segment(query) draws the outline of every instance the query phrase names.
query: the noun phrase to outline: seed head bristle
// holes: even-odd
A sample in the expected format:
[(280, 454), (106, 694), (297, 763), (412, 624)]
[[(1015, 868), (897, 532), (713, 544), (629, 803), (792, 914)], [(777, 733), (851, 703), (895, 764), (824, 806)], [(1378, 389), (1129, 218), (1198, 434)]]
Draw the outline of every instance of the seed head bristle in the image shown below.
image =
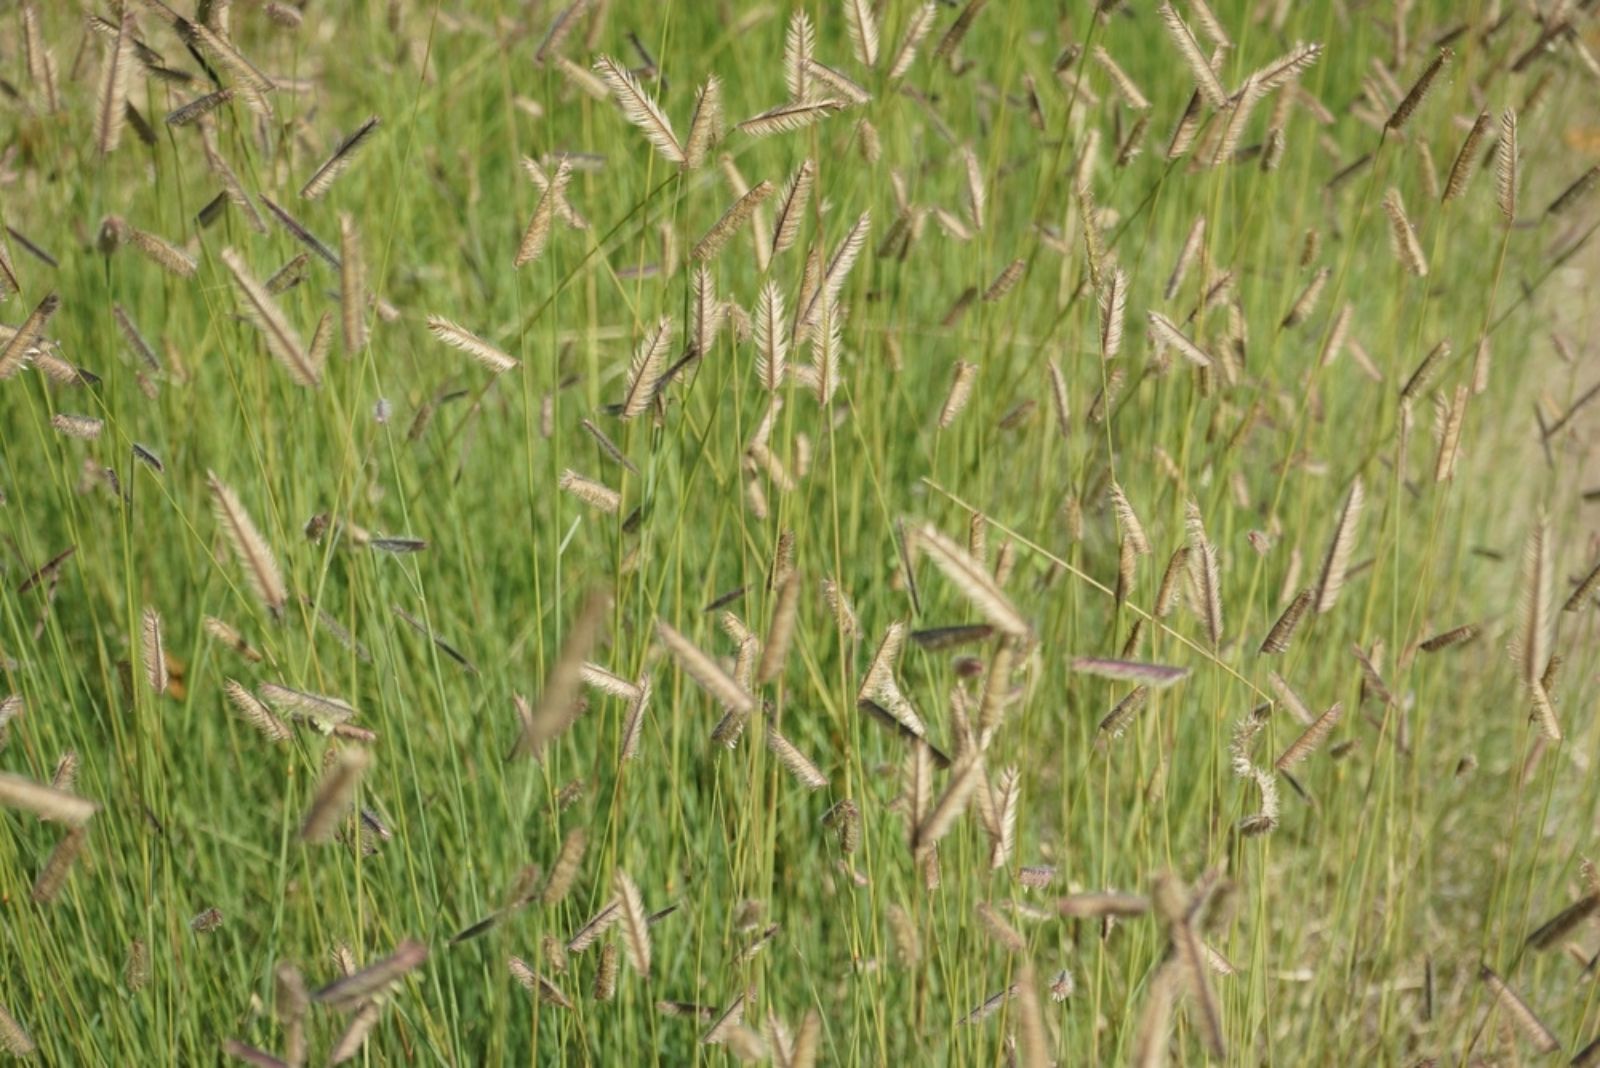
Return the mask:
[(1315, 586), (1314, 608), (1319, 615), (1334, 608), (1345, 581), (1354, 549), (1358, 526), (1365, 499), (1362, 481), (1358, 476), (1353, 481), (1342, 507)]
[(1385, 123), (1385, 129), (1399, 132), (1409, 120), (1427, 93), (1443, 67), (1453, 56), (1453, 51), (1448, 48), (1442, 48), (1414, 83)]
[(278, 564), (266, 540), (260, 533), (234, 491), (213, 473), (208, 471), (208, 482), (213, 500), (215, 514), (224, 531), (238, 561), (245, 569), (252, 588), (262, 603), (275, 618), (281, 618), (288, 595)]
[(641, 129), (649, 141), (667, 162), (682, 165), (685, 161), (685, 154), (665, 114), (653, 98), (646, 94), (633, 74), (611, 57), (602, 55), (594, 64), (593, 69), (611, 92), (628, 121)]
[(1497, 202), (1502, 215), (1508, 223), (1513, 222), (1516, 216), (1516, 205), (1520, 183), (1517, 115), (1514, 109), (1507, 109), (1501, 115), (1501, 131), (1496, 150)]

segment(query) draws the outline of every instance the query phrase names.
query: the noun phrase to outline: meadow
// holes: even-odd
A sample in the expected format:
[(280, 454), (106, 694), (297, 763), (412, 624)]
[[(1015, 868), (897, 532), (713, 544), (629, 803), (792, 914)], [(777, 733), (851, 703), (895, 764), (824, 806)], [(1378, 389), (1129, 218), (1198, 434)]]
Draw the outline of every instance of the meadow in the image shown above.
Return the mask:
[(1594, 359), (1600, 27), (1588, 2), (777, 0), (375, 3), (0, 3), (0, 1053), (52, 1064), (847, 1065), (1600, 1064), (1597, 645), (1600, 634), (1600, 363)]

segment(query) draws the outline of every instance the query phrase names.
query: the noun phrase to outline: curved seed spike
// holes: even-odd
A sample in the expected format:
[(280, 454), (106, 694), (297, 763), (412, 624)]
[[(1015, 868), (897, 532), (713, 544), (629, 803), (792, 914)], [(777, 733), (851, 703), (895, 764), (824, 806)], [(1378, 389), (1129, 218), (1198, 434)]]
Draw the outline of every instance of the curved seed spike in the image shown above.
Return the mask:
[(1364, 503), (1364, 486), (1358, 476), (1353, 481), (1341, 511), (1315, 586), (1314, 606), (1318, 614), (1326, 613), (1336, 604), (1347, 574), (1355, 543), (1357, 529)]
[(660, 155), (670, 163), (681, 164), (685, 163), (685, 154), (665, 114), (653, 98), (646, 94), (632, 73), (609, 56), (600, 56), (593, 68), (614, 96), (627, 120), (641, 129)]

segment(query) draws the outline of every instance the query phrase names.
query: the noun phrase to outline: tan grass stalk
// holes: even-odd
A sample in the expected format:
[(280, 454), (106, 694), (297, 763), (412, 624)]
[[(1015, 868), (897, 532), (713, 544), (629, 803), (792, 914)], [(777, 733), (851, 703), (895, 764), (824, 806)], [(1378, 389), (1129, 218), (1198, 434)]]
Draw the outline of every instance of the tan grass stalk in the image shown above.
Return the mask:
[(365, 349), (368, 342), (366, 273), (358, 233), (352, 215), (342, 212), (339, 217), (340, 239), (340, 294), (342, 339), (346, 354), (355, 354)]
[(570, 954), (579, 954), (584, 952), (621, 919), (621, 908), (619, 903), (613, 898), (581, 926), (565, 944), (565, 951)]
[(1019, 258), (1012, 261), (1002, 269), (982, 295), (982, 301), (990, 303), (998, 301), (1010, 292), (1021, 280), (1027, 265), (1026, 259)]
[(269, 352), (281, 362), (295, 384), (314, 387), (320, 384), (320, 373), (298, 333), (263, 286), (256, 280), (235, 249), (224, 247), (219, 254), (233, 276), (246, 315), (260, 330)]
[(949, 428), (970, 400), (976, 381), (978, 365), (970, 362), (958, 360), (955, 365), (950, 388), (938, 418), (938, 426), (941, 430)]
[(1204, 244), (1207, 222), (1204, 214), (1196, 217), (1188, 232), (1179, 256), (1168, 279), (1164, 292), (1165, 299), (1170, 301), (1175, 298), (1190, 267), (1197, 258)]
[(711, 353), (727, 316), (728, 303), (718, 300), (713, 275), (705, 264), (697, 266), (692, 276), (690, 286), (690, 308), (691, 316), (688, 341), (689, 353), (697, 357), (703, 357)]
[(7, 298), (10, 294), (20, 292), (21, 287), (18, 279), (8, 250), (3, 239), (0, 239), (0, 300)]
[(610, 514), (615, 514), (620, 510), (622, 498), (619, 492), (600, 482), (584, 476), (570, 469), (565, 469), (558, 480), (558, 488), (600, 511)]
[(1129, 918), (1144, 915), (1151, 910), (1151, 900), (1143, 895), (1108, 890), (1073, 893), (1058, 899), (1056, 905), (1057, 910), (1062, 916), (1070, 918)]
[(1321, 746), (1342, 717), (1343, 703), (1336, 702), (1307, 727), (1294, 742), (1289, 745), (1273, 764), (1277, 771), (1287, 771), (1305, 760)]
[(653, 98), (646, 94), (631, 72), (611, 57), (602, 55), (592, 67), (616, 99), (626, 119), (639, 128), (661, 156), (669, 163), (681, 164), (685, 163), (685, 154), (665, 114)]
[(869, 0), (842, 0), (847, 32), (854, 56), (861, 65), (870, 68), (876, 66), (880, 46), (879, 31), (875, 12)]
[(1477, 624), (1465, 624), (1435, 635), (1419, 643), (1418, 648), (1424, 652), (1431, 653), (1469, 642), (1476, 638), (1482, 628)]
[(1147, 702), (1150, 691), (1150, 687), (1141, 685), (1136, 687), (1120, 700), (1098, 724), (1097, 731), (1101, 740), (1096, 744), (1102, 746), (1106, 743), (1120, 738), (1134, 718)]
[(1448, 202), (1458, 198), (1464, 193), (1474, 171), (1477, 148), (1486, 134), (1491, 120), (1489, 112), (1485, 110), (1479, 113), (1459, 149), (1447, 179), (1441, 202)]
[(1127, 298), (1128, 280), (1122, 269), (1117, 268), (1106, 279), (1101, 291), (1099, 305), (1101, 325), (1099, 341), (1101, 359), (1107, 361), (1116, 358), (1121, 349)]
[(299, 836), (302, 842), (325, 842), (331, 840), (350, 807), (361, 778), (372, 762), (372, 754), (367, 750), (357, 746), (345, 746), (336, 751), (333, 762), (323, 775), (301, 825)]
[(564, 159), (558, 165), (554, 175), (548, 179), (513, 260), (514, 270), (538, 259), (547, 247), (553, 224), (560, 205), (565, 203), (564, 194), (570, 179), (571, 169), (570, 162)]
[(815, 762), (797, 748), (769, 722), (766, 729), (766, 740), (768, 748), (799, 783), (810, 790), (822, 789), (828, 785), (828, 779)]
[(1162, 689), (1175, 684), (1188, 676), (1190, 669), (1143, 662), (1093, 657), (1075, 657), (1067, 665), (1072, 672), (1123, 682), (1134, 682), (1153, 689)]
[(375, 999), (359, 1004), (334, 1042), (329, 1054), (329, 1065), (334, 1066), (352, 1059), (358, 1055), (370, 1034), (380, 1021), (382, 1013), (382, 1002)]
[(1274, 670), (1268, 674), (1269, 683), (1278, 697), (1280, 705), (1302, 724), (1308, 726), (1315, 721), (1305, 703), (1281, 675)]
[(586, 662), (581, 665), (580, 676), (584, 684), (603, 693), (630, 702), (637, 697), (638, 689), (634, 684), (595, 663)]
[(37, 1050), (35, 1042), (22, 1025), (4, 1006), (0, 1004), (0, 1048), (17, 1057), (31, 1057)]
[(1217, 553), (1214, 545), (1207, 536), (1197, 504), (1191, 500), (1186, 507), (1186, 527), (1188, 543), (1188, 570), (1196, 595), (1197, 607), (1205, 625), (1208, 639), (1214, 648), (1221, 646), (1223, 625), (1220, 595), (1220, 579)]
[(1315, 586), (1314, 607), (1318, 614), (1326, 613), (1335, 606), (1347, 574), (1365, 498), (1362, 480), (1357, 476), (1354, 480), (1342, 507)]
[(672, 318), (664, 316), (641, 339), (630, 367), (626, 390), (618, 414), (623, 421), (636, 418), (648, 409), (665, 369), (672, 330)]
[(525, 724), (515, 753), (538, 759), (547, 745), (569, 727), (578, 713), (578, 702), (583, 667), (599, 637), (610, 601), (606, 593), (596, 590), (586, 596), (565, 636), (554, 664), (548, 672), (540, 699)]
[(420, 966), (428, 957), (428, 947), (419, 941), (407, 939), (399, 943), (391, 954), (367, 967), (342, 977), (310, 994), (310, 1000), (336, 1010), (349, 1010), (383, 991)]
[(536, 62), (543, 64), (548, 59), (559, 54), (582, 18), (594, 5), (594, 0), (574, 0), (555, 16), (535, 55)]
[(101, 75), (99, 92), (95, 113), (95, 142), (98, 153), (103, 156), (108, 155), (117, 148), (125, 122), (129, 83), (136, 62), (133, 49), (134, 19), (133, 12), (129, 9), (124, 11), (118, 23), (116, 36), (107, 49)]
[(271, 112), (266, 96), (276, 88), (272, 80), (251, 63), (224, 35), (201, 23), (190, 23), (191, 30), (201, 46), (237, 81), (247, 102), (258, 114), (266, 115)]
[(700, 1045), (716, 1045), (725, 1043), (732, 1032), (740, 1025), (747, 1002), (753, 998), (753, 991), (741, 991), (721, 1013), (717, 1014), (711, 1025), (700, 1038)]
[(1501, 132), (1496, 151), (1497, 201), (1501, 214), (1509, 223), (1515, 220), (1520, 181), (1518, 152), (1518, 124), (1516, 111), (1508, 108), (1501, 116)]
[(1439, 445), (1434, 474), (1435, 482), (1444, 482), (1453, 479), (1459, 454), (1459, 448), (1464, 419), (1466, 403), (1470, 395), (1469, 387), (1463, 384), (1457, 386), (1449, 403), (1440, 405), (1437, 423)]
[(1175, 606), (1181, 593), (1181, 579), (1188, 569), (1191, 550), (1189, 546), (1180, 546), (1172, 555), (1160, 581), (1153, 611), (1157, 619), (1165, 619)]
[(1161, 313), (1150, 311), (1147, 315), (1153, 337), (1159, 344), (1174, 348), (1186, 359), (1200, 368), (1209, 368), (1214, 364), (1213, 358), (1182, 332), (1178, 326)]
[(547, 907), (558, 904), (566, 897), (576, 878), (587, 848), (587, 833), (580, 827), (575, 827), (565, 835), (550, 873), (539, 895), (541, 904)]
[(753, 677), (759, 686), (779, 679), (785, 666), (797, 619), (800, 585), (798, 573), (790, 573), (778, 587), (776, 600), (759, 664)]
[(998, 727), (1010, 698), (1011, 679), (1015, 657), (1015, 651), (1011, 642), (1003, 640), (996, 645), (985, 673), (984, 684), (978, 713), (977, 726), (981, 746), (986, 748), (989, 741)]
[(1164, 0), (1157, 8), (1164, 24), (1188, 67), (1200, 94), (1206, 103), (1214, 109), (1223, 109), (1229, 105), (1228, 94), (1213, 69), (1210, 60), (1201, 49), (1191, 30), (1181, 16), (1168, 0)]
[(1549, 524), (1542, 515), (1536, 521), (1529, 534), (1524, 551), (1520, 624), (1514, 646), (1520, 678), (1526, 685), (1533, 686), (1539, 682), (1549, 656), (1549, 640), (1550, 594), (1552, 567), (1552, 553), (1549, 542)]
[(712, 74), (697, 93), (696, 102), (684, 148), (684, 159), (682, 165), (685, 170), (696, 170), (703, 166), (715, 144), (721, 138), (724, 122), (721, 80)]
[[(553, 207), (555, 216), (561, 219), (569, 228), (580, 231), (590, 229), (590, 222), (577, 211), (567, 199), (564, 190), (555, 200)], [(537, 161), (529, 157), (523, 157), (520, 162), (523, 171), (542, 193), (549, 189), (554, 179)], [(573, 169), (571, 160), (563, 156), (557, 163), (557, 171), (564, 165), (568, 168), (569, 172)]]
[(1047, 369), (1050, 380), (1052, 406), (1059, 434), (1064, 440), (1070, 438), (1070, 410), (1066, 383), (1058, 362), (1050, 359), (1047, 363)]
[(811, 126), (844, 107), (844, 103), (838, 99), (827, 98), (782, 104), (751, 117), (737, 124), (739, 130), (749, 136), (758, 138), (798, 131)]
[(15, 774), (0, 772), (0, 806), (12, 808), (31, 813), (44, 820), (78, 826), (83, 824), (98, 810), (98, 805), (72, 792), (45, 785)]
[(1385, 123), (1385, 130), (1400, 131), (1410, 119), (1446, 63), (1454, 56), (1453, 50), (1442, 47), (1414, 83)]
[(790, 248), (798, 238), (815, 181), (816, 165), (811, 159), (805, 159), (785, 186), (779, 201), (773, 233), (771, 255), (775, 257)]
[(693, 248), (690, 258), (695, 261), (706, 262), (715, 259), (739, 228), (747, 222), (758, 207), (775, 192), (775, 186), (769, 181), (763, 180), (737, 199), (713, 225)]
[(1560, 216), (1589, 195), (1600, 183), (1600, 164), (1596, 164), (1584, 172), (1557, 196), (1546, 209), (1546, 214), (1550, 216)]
[(810, 63), (815, 49), (815, 31), (809, 16), (804, 10), (796, 10), (792, 15), (786, 31), (783, 58), (783, 67), (786, 87), (791, 102), (803, 102), (808, 96), (808, 79)]
[(207, 633), (253, 663), (260, 663), (263, 658), (262, 654), (251, 646), (237, 629), (227, 622), (212, 616), (206, 616), (203, 620), (203, 626)]
[(1020, 933), (1006, 921), (988, 902), (981, 901), (974, 907), (982, 926), (996, 944), (1006, 951), (1020, 954), (1026, 951), (1026, 941)]
[(962, 147), (961, 154), (965, 169), (967, 200), (966, 204), (967, 220), (973, 232), (981, 232), (984, 228), (986, 220), (987, 187), (980, 160), (971, 145)]
[(1284, 317), (1280, 324), (1283, 329), (1291, 329), (1303, 322), (1313, 314), (1322, 293), (1332, 274), (1331, 268), (1324, 267), (1315, 272)]
[(921, 45), (931, 30), (937, 17), (937, 8), (933, 0), (928, 0), (911, 13), (902, 32), (900, 43), (888, 67), (887, 80), (892, 83), (901, 79), (907, 74), (914, 63)]
[(519, 957), (511, 956), (508, 960), (508, 969), (513, 979), (530, 992), (538, 994), (541, 1000), (565, 1009), (572, 1009), (573, 1002), (549, 979), (535, 970)]
[(1229, 163), (1235, 159), (1240, 139), (1255, 107), (1270, 90), (1263, 82), (1258, 74), (1251, 74), (1246, 79), (1242, 87), (1231, 99), (1231, 106), (1225, 116), (1222, 127), (1209, 160), (1209, 165), (1214, 166)]
[(1031, 628), (1021, 614), (981, 565), (961, 547), (930, 524), (924, 524), (915, 534), (915, 545), (933, 559), (935, 563), (968, 599), (997, 627), (1012, 638), (1027, 638), (1031, 633)]
[(837, 321), (838, 317), (833, 311), (846, 280), (865, 245), (871, 222), (870, 212), (863, 212), (838, 245), (817, 285), (816, 291), (804, 306), (805, 310), (802, 322), (807, 327), (816, 326), (826, 314)]
[(1486, 965), (1480, 968), (1480, 977), (1493, 995), (1498, 1005), (1508, 1016), (1518, 1031), (1531, 1041), (1537, 1051), (1543, 1054), (1558, 1052), (1561, 1048), (1560, 1040), (1535, 1013), (1519, 993)]
[(987, 6), (988, 0), (969, 0), (955, 20), (937, 44), (933, 54), (935, 59), (946, 60), (954, 56), (979, 13)]
[(1294, 632), (1312, 601), (1312, 591), (1308, 589), (1301, 589), (1281, 614), (1268, 633), (1258, 651), (1263, 654), (1272, 654), (1281, 653), (1287, 650)]
[(1151, 107), (1150, 102), (1132, 79), (1115, 61), (1103, 46), (1097, 44), (1092, 51), (1092, 56), (1105, 72), (1128, 108), (1134, 111), (1146, 111)]
[(198, 269), (196, 258), (172, 243), (144, 230), (124, 224), (120, 228), (120, 237), (151, 262), (167, 272), (182, 278), (193, 278)]
[[(1261, 92), (1270, 93), (1297, 80), (1302, 73), (1320, 59), (1324, 47), (1319, 43), (1299, 43), (1286, 54), (1256, 72), (1254, 76)], [(1233, 98), (1236, 103), (1241, 93), (1235, 93)]]
[(46, 295), (0, 349), (0, 382), (13, 377), (22, 369), (40, 341), (44, 327), (59, 308), (60, 298), (56, 293)]
[(97, 439), (105, 426), (103, 420), (93, 417), (76, 414), (59, 412), (51, 417), (51, 425), (64, 436), (85, 440)]
[(46, 112), (53, 113), (60, 110), (56, 64), (41, 32), (37, 10), (29, 3), (22, 3), (20, 11), (22, 26), (22, 49), (30, 81), (38, 89)]
[(143, 611), (141, 621), (142, 652), (147, 681), (154, 692), (159, 695), (167, 691), (170, 679), (165, 651), (162, 640), (162, 625), (159, 613), (153, 607), (146, 607)]
[(1149, 555), (1153, 550), (1141, 522), (1121, 486), (1112, 480), (1109, 491), (1118, 524), (1124, 538), (1138, 555)]
[(789, 353), (789, 332), (784, 324), (784, 299), (776, 281), (769, 281), (762, 288), (762, 295), (755, 305), (755, 378), (767, 392), (776, 393), (784, 383), (784, 370)]
[(1529, 935), (1526, 945), (1532, 949), (1547, 950), (1555, 946), (1600, 908), (1600, 894), (1590, 892), (1564, 909)]
[(292, 732), (288, 725), (276, 716), (269, 707), (241, 684), (233, 679), (224, 679), (224, 690), (229, 702), (245, 720), (267, 740), (273, 743), (288, 742), (292, 737)]
[(757, 704), (755, 697), (739, 684), (713, 660), (681, 634), (663, 621), (657, 620), (656, 635), (687, 675), (728, 711), (738, 715), (747, 715), (755, 711)]
[(1418, 277), (1426, 277), (1430, 271), (1420, 243), (1406, 213), (1401, 194), (1397, 188), (1391, 186), (1384, 195), (1383, 206), (1390, 223), (1391, 249), (1408, 272)]
[(1203, 96), (1197, 90), (1191, 94), (1187, 105), (1172, 133), (1165, 154), (1165, 159), (1170, 162), (1180, 159), (1192, 149), (1201, 130)]
[(276, 560), (266, 540), (260, 533), (233, 490), (219, 479), (214, 472), (208, 471), (207, 477), (217, 519), (222, 526), (236, 558), (245, 570), (255, 595), (275, 618), (281, 618), (288, 595)]
[(610, 99), (612, 95), (609, 85), (589, 69), (577, 63), (565, 55), (557, 55), (550, 60), (557, 70), (578, 90), (591, 98), (602, 101)]
[(371, 138), (380, 124), (380, 119), (373, 115), (341, 141), (325, 162), (321, 164), (306, 182), (300, 191), (302, 199), (313, 200), (323, 195), (354, 161), (357, 154)]
[(208, 168), (221, 184), (228, 201), (243, 211), (247, 221), (253, 230), (262, 234), (267, 232), (266, 224), (233, 168), (222, 155), (216, 143), (216, 136), (210, 124), (201, 123), (200, 128), (202, 145)]
[(1582, 607), (1583, 603), (1600, 585), (1600, 563), (1597, 563), (1577, 584), (1572, 593), (1563, 604), (1562, 612), (1576, 612)]
[(1004, 868), (1015, 852), (1017, 818), (1020, 807), (1020, 771), (1016, 766), (1011, 766), (1004, 769), (993, 789), (994, 799), (992, 807), (997, 816), (995, 825), (988, 828), (991, 840), (990, 859), (990, 869), (995, 870)]
[(965, 809), (969, 799), (982, 778), (981, 758), (971, 754), (961, 765), (952, 768), (950, 779), (944, 792), (914, 829), (912, 844), (913, 852), (919, 855), (926, 853), (948, 832)]
[(31, 890), (31, 898), (35, 903), (48, 904), (55, 899), (64, 885), (86, 841), (87, 831), (83, 826), (72, 827), (56, 844), (36, 878)]
[(651, 970), (651, 941), (647, 917), (639, 889), (631, 877), (619, 867), (613, 874), (613, 888), (620, 906), (620, 921), (630, 966), (642, 977), (648, 978)]

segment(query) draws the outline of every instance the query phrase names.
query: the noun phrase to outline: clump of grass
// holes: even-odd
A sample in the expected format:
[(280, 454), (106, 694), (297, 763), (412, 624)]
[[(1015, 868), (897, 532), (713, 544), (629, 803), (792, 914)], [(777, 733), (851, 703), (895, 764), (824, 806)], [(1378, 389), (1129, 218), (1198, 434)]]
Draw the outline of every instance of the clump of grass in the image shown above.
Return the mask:
[(1102, 3), (1064, 20), (1046, 3), (669, 5), (645, 20), (624, 4), (330, 10), (314, 5), (125, 5), (86, 14), (24, 2), (0, 45), (8, 89), (0, 248), (0, 885), (13, 950), (0, 981), (0, 1046), (57, 1063), (427, 1059), (452, 1063), (772, 1060), (775, 1064), (1301, 1062), (1512, 1060), (1528, 1049), (1597, 1058), (1582, 978), (1596, 957), (1594, 745), (1596, 414), (1583, 286), (1594, 269), (1593, 28), (1583, 5), (1529, 6)]

